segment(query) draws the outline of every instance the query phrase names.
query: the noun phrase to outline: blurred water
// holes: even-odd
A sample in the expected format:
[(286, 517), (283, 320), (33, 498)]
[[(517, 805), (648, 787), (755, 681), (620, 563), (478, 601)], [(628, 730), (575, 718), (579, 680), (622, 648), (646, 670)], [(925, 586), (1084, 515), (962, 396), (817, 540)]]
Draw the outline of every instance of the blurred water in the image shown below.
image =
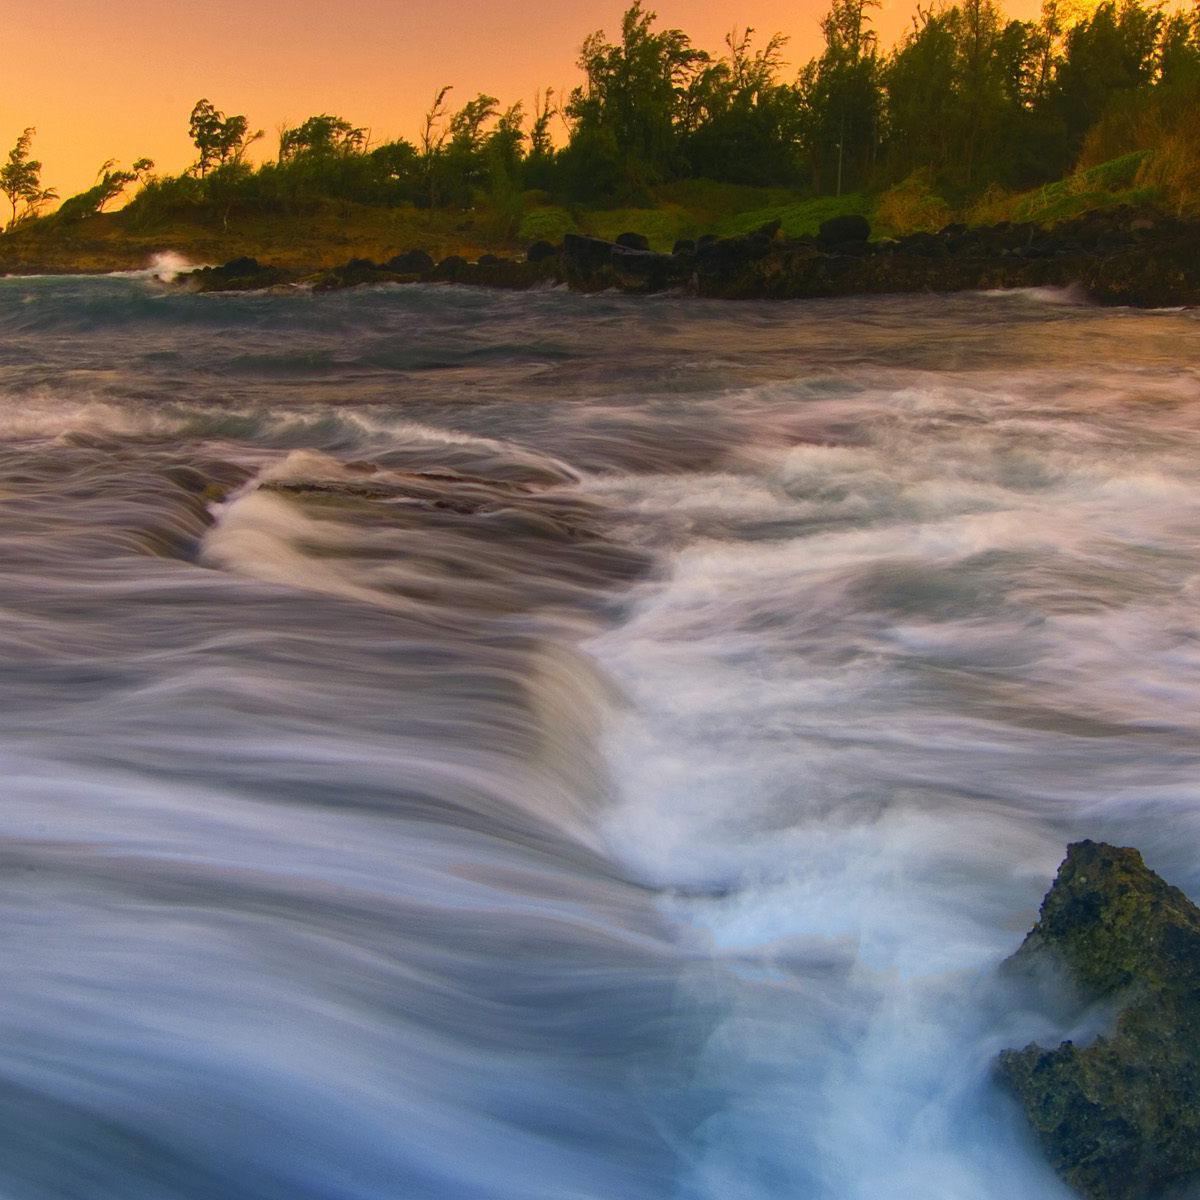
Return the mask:
[(1137, 845), (1170, 880), (1200, 896), (1200, 366), (1197, 314), (1093, 310), (1060, 293), (763, 305), (402, 287), (324, 296), (192, 296), (132, 278), (0, 280), (0, 963), (0, 1195), (25, 1198), (864, 1200), (1060, 1200), (1064, 1196), (988, 1071), (998, 1048), (1061, 1032), (995, 983), (994, 968), (1020, 942), (1068, 841), (1083, 835)]

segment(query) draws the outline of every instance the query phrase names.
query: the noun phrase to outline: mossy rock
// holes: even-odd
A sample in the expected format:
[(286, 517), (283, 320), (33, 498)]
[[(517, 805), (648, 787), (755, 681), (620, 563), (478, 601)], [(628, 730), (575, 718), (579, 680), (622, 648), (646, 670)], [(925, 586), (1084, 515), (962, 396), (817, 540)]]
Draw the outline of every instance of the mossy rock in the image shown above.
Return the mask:
[(1200, 908), (1148, 868), (1136, 850), (1086, 841), (1072, 845), (1042, 906), (1039, 921), (1007, 966), (1008, 970), (1037, 972), (1045, 963), (1057, 963), (1086, 1000), (1111, 1002), (1118, 1014), (1110, 1032), (1083, 1047), (1066, 1041), (1054, 1050), (1032, 1045), (1000, 1054), (998, 1071), (1020, 1100), (1054, 1169), (1082, 1195), (1093, 1200), (1148, 1200), (1200, 1173)]

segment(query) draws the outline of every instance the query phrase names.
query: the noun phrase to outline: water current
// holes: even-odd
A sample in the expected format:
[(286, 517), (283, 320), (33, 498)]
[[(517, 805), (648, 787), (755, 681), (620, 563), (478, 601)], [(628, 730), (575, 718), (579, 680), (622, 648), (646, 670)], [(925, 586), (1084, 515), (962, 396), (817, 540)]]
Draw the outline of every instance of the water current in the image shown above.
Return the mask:
[(990, 1066), (1001, 1047), (1063, 1036), (1062, 1020), (1005, 989), (995, 971), (1029, 927), (1068, 842), (1084, 836), (1134, 845), (1170, 880), (1200, 899), (1200, 320), (1197, 313), (1103, 310), (1054, 292), (765, 304), (400, 287), (322, 295), (195, 296), (140, 276), (0, 279), (0, 1197), (37, 1200), (1066, 1200)]

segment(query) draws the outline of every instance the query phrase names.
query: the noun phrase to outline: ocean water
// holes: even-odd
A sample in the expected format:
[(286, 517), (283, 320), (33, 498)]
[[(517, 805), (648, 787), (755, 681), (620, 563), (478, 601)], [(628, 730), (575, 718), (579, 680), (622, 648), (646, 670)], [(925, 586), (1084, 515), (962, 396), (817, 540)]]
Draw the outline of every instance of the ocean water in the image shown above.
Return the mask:
[(997, 980), (996, 967), (1020, 944), (1069, 841), (1085, 836), (1138, 846), (1159, 872), (1200, 899), (1200, 324), (1197, 313), (1099, 310), (1064, 292), (760, 304), (408, 287), (325, 295), (191, 296), (137, 276), (0, 280), (0, 1196), (50, 1200), (1066, 1200), (990, 1067), (999, 1048), (1063, 1036), (1079, 1014), (1047, 1013)]

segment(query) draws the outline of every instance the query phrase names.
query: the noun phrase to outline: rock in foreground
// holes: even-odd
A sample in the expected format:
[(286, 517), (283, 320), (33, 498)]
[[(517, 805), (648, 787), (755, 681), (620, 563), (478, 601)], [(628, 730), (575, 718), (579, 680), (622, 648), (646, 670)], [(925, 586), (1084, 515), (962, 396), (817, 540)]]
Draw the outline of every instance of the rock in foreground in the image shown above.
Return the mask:
[(1032, 1045), (1000, 1054), (999, 1073), (1018, 1096), (1055, 1170), (1079, 1192), (1092, 1200), (1143, 1200), (1200, 1172), (1200, 908), (1146, 867), (1136, 850), (1087, 841), (1072, 845), (1043, 904), (1039, 921), (1009, 965), (1019, 971), (1057, 962), (1085, 999), (1111, 1002), (1119, 1010), (1112, 1031), (1084, 1047), (1066, 1041), (1055, 1050)]

